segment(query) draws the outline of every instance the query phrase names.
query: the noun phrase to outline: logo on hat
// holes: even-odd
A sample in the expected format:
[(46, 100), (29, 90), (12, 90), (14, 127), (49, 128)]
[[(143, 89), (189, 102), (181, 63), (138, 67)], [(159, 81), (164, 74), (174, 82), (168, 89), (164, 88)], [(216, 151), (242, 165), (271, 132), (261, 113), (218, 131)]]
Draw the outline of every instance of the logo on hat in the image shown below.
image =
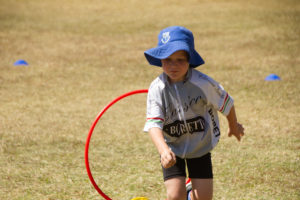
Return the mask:
[(162, 35), (161, 43), (162, 42), (164, 44), (165, 44), (169, 41), (170, 37), (169, 32), (164, 32)]

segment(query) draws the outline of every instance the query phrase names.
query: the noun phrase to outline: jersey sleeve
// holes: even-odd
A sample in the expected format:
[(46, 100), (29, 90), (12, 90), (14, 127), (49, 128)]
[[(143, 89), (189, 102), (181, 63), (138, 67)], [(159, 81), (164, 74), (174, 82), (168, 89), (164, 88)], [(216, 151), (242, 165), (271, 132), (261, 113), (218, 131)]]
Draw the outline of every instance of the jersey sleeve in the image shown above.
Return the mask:
[(209, 77), (207, 77), (207, 83), (205, 88), (206, 92), (205, 91), (208, 103), (212, 104), (214, 108), (226, 116), (228, 115), (230, 111), (232, 106), (233, 106), (234, 102), (233, 98), (228, 94), (220, 84), (211, 78)]
[(156, 127), (162, 129), (163, 129), (164, 119), (163, 108), (161, 92), (159, 91), (157, 87), (150, 87), (148, 91), (147, 102), (147, 117), (146, 122), (144, 127), (144, 131), (147, 132), (148, 132), (150, 128)]

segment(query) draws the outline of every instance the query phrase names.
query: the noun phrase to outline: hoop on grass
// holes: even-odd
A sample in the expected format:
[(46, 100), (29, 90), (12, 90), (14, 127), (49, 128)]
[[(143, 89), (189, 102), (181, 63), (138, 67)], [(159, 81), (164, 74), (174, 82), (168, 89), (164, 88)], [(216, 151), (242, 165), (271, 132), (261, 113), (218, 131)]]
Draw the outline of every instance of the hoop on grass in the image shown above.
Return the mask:
[[(118, 97), (109, 103), (98, 115), (92, 125), (89, 131), (89, 133), (86, 141), (85, 152), (85, 163), (87, 172), (90, 180), (92, 184), (97, 191), (104, 199), (109, 200), (113, 200), (109, 197), (99, 188), (92, 175), (89, 164), (89, 160), (88, 155), (89, 145), (93, 131), (97, 123), (104, 113), (114, 104), (120, 100), (128, 96), (141, 93), (147, 93), (148, 91), (147, 89), (143, 89), (141, 90), (135, 90), (124, 94)], [(143, 197), (138, 197), (134, 199), (147, 200), (147, 198)]]

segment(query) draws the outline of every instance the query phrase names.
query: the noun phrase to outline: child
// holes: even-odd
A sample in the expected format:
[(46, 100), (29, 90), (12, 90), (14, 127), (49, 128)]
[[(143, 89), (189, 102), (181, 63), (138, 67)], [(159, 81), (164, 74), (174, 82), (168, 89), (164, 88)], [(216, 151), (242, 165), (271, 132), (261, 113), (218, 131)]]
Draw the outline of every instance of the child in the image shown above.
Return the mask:
[(152, 82), (148, 91), (147, 106), (147, 121), (143, 130), (148, 132), (160, 155), (161, 162), (168, 200), (187, 200), (185, 183), (186, 175), (186, 167), (192, 184), (192, 190), (188, 195), (188, 199), (196, 200), (201, 199), (212, 199), (213, 193), (213, 178), (212, 165), (210, 151), (215, 147), (219, 140), (220, 136), (220, 132), (218, 116), (217, 110), (227, 117), (229, 128), (228, 136), (234, 135), (239, 141), (244, 134), (244, 128), (237, 121), (232, 97), (216, 81), (204, 74), (194, 69), (194, 68), (205, 63), (194, 47), (194, 40), (192, 32), (183, 27), (173, 26), (162, 30), (158, 36), (158, 46), (144, 52), (146, 58), (151, 65), (161, 66), (164, 72)]

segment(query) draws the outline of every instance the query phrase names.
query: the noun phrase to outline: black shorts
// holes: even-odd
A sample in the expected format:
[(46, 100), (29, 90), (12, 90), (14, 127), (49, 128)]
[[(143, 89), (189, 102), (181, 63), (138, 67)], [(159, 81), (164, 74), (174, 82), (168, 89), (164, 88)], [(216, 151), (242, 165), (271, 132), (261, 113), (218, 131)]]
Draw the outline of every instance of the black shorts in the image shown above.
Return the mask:
[(176, 156), (176, 164), (171, 167), (166, 169), (162, 167), (164, 180), (165, 181), (172, 178), (181, 176), (186, 177), (186, 168), (188, 171), (188, 176), (189, 178), (208, 179), (212, 179), (213, 177), (212, 164), (211, 159), (211, 155), (212, 154), (208, 153), (203, 156), (198, 158), (187, 159), (183, 159)]

